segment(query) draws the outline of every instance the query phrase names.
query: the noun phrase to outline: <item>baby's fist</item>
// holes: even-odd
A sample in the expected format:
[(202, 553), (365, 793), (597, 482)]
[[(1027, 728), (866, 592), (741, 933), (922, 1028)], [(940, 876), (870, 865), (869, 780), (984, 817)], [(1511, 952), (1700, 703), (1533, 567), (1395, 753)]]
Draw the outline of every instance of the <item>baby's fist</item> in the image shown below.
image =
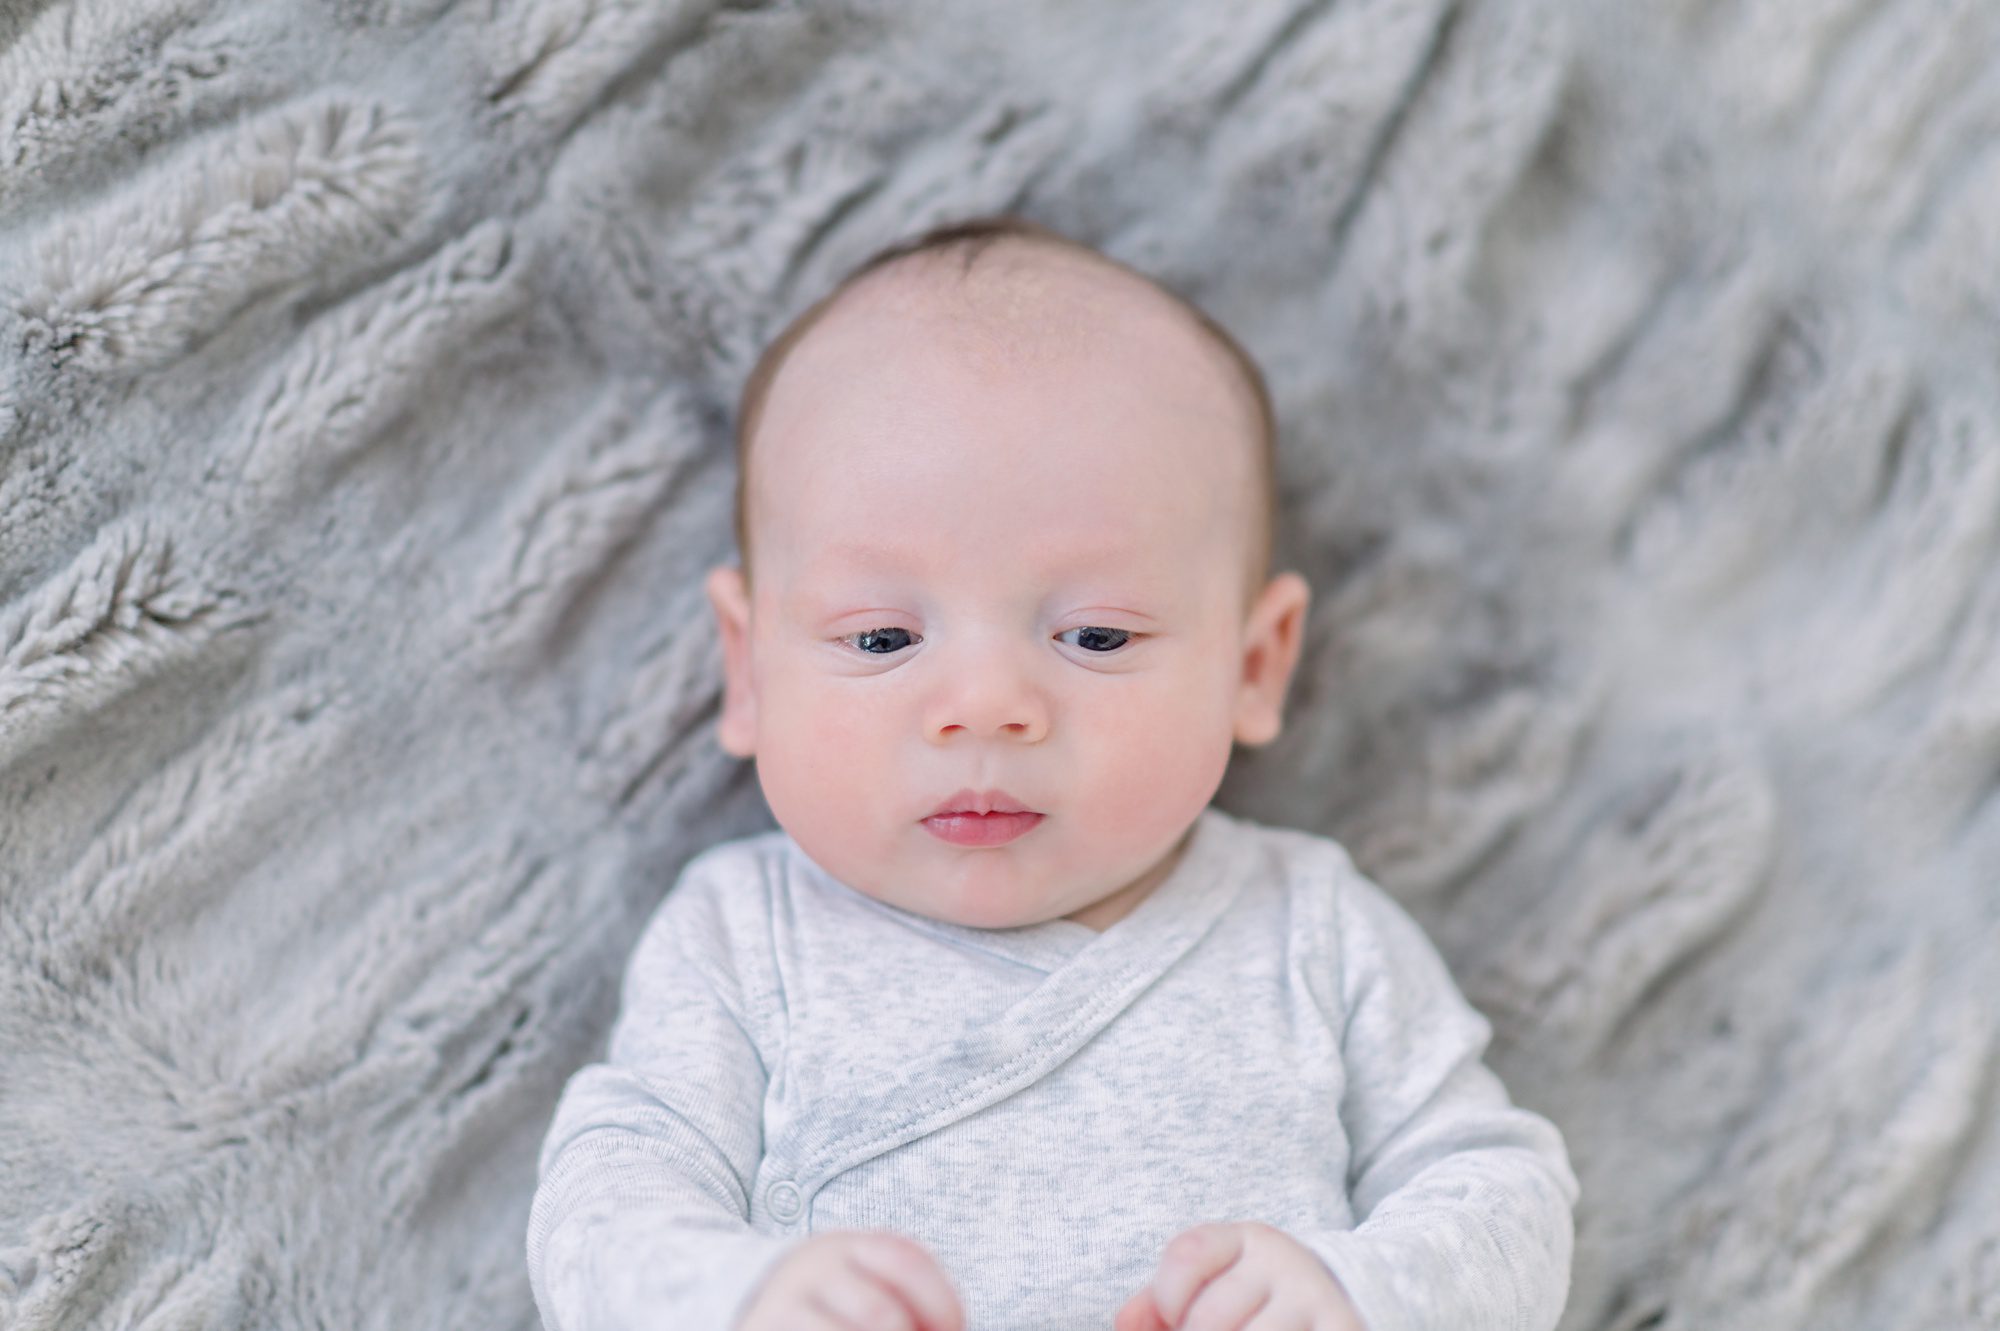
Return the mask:
[(964, 1316), (956, 1291), (931, 1252), (913, 1239), (885, 1230), (834, 1230), (810, 1236), (776, 1262), (746, 1302), (735, 1331), (964, 1331)]
[(1132, 1296), (1116, 1315), (1114, 1331), (1367, 1331), (1342, 1287), (1316, 1254), (1276, 1227), (1256, 1222), (1202, 1224), (1180, 1234), (1167, 1245), (1151, 1282)]

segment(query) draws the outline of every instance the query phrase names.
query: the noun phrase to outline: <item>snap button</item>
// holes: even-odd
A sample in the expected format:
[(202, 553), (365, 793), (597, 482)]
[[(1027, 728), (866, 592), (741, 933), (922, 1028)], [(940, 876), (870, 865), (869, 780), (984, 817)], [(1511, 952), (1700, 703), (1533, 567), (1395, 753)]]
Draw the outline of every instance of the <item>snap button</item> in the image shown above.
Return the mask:
[(782, 1179), (773, 1183), (767, 1190), (766, 1198), (769, 1209), (774, 1217), (782, 1221), (789, 1222), (798, 1218), (803, 1211), (803, 1200), (801, 1192), (795, 1183), (788, 1179)]

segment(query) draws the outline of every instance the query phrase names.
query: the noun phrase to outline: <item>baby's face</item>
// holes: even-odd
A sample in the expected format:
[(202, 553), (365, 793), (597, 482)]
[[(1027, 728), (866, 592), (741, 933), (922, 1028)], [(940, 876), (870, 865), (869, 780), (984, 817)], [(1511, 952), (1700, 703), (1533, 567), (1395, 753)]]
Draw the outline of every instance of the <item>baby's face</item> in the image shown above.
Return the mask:
[[(1011, 278), (958, 289), (955, 275), (856, 286), (797, 346), (773, 386), (751, 451), (752, 592), (734, 566), (712, 570), (708, 588), (724, 634), (728, 689), (718, 737), (729, 752), (752, 758), (773, 816), (818, 866), (858, 891), (926, 916), (979, 927), (1007, 927), (1067, 916), (1100, 929), (1129, 911), (1176, 863), (1184, 834), (1219, 786), (1235, 741), (1260, 744), (1274, 736), (1306, 606), (1304, 580), (1284, 573), (1245, 604), (1257, 502), (1252, 406), (1209, 345), (1136, 278), (1051, 255)], [(960, 791), (1005, 792), (1038, 819), (933, 818)]]

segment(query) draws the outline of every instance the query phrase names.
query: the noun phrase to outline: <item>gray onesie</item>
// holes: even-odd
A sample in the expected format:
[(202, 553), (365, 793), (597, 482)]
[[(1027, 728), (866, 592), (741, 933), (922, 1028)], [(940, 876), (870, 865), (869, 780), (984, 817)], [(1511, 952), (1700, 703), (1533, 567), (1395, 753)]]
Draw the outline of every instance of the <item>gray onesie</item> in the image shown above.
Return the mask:
[(1285, 1230), (1328, 1263), (1372, 1331), (1547, 1331), (1567, 1300), (1577, 1183), (1555, 1126), (1511, 1101), (1481, 1057), (1491, 1034), (1417, 924), (1328, 837), (1249, 821), (1209, 806), (1172, 873), (1128, 915), (1100, 933), (1067, 919), (993, 931), (937, 921), (872, 899), (830, 877), (781, 830), (721, 843), (690, 860), (635, 944), (606, 1058), (570, 1077), (541, 1149), (525, 1247), (533, 1295), (550, 1331), (726, 1331), (769, 1266), (809, 1233), (889, 1228), (928, 1245), (960, 1292), (971, 1331), (1110, 1331), (1115, 1311), (1152, 1276), (1165, 1243), (1200, 1222), (1258, 1220)]

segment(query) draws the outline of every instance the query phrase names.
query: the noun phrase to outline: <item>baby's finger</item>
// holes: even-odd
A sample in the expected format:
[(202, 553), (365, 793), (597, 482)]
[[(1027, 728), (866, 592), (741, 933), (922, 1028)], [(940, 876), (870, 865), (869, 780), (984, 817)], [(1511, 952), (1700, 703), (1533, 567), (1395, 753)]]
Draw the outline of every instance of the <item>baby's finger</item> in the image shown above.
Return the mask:
[(1313, 1331), (1314, 1321), (1308, 1310), (1299, 1304), (1274, 1297), (1259, 1310), (1244, 1327), (1242, 1331)]
[(850, 1265), (836, 1276), (823, 1282), (814, 1292), (816, 1302), (838, 1316), (844, 1326), (851, 1326), (854, 1331), (918, 1331), (915, 1311), (880, 1278), (858, 1266)]
[(1240, 1331), (1271, 1300), (1272, 1290), (1270, 1279), (1239, 1264), (1207, 1283), (1199, 1290), (1177, 1325), (1180, 1331)]
[(808, 1292), (800, 1294), (796, 1302), (790, 1302), (780, 1307), (767, 1307), (759, 1310), (757, 1320), (743, 1323), (744, 1328), (778, 1326), (788, 1331), (858, 1331), (818, 1300), (816, 1296)]
[(1152, 1289), (1148, 1286), (1140, 1289), (1121, 1308), (1114, 1318), (1114, 1331), (1171, 1331), (1161, 1317), (1153, 1298)]
[(826, 1300), (824, 1291), (814, 1290), (804, 1295), (804, 1304), (793, 1313), (793, 1323), (803, 1331), (867, 1331), (866, 1327), (854, 1322), (834, 1309)]
[(1173, 1239), (1166, 1247), (1151, 1287), (1158, 1314), (1168, 1327), (1181, 1327), (1190, 1304), (1203, 1285), (1233, 1264), (1242, 1253), (1242, 1236), (1234, 1226), (1226, 1224), (1204, 1224), (1185, 1231)]
[(918, 1243), (894, 1234), (867, 1235), (849, 1248), (849, 1257), (854, 1263), (902, 1298), (915, 1316), (920, 1331), (964, 1331), (964, 1315), (957, 1293), (933, 1256)]

